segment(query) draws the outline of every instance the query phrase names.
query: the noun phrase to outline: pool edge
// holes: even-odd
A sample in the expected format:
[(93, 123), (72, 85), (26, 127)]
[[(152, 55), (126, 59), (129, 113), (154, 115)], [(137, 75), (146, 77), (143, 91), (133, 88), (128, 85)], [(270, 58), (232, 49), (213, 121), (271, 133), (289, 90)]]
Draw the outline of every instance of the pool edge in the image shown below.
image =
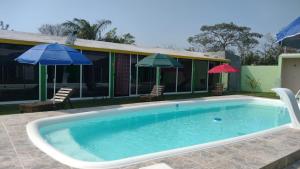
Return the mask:
[[(77, 168), (84, 168), (88, 169), (99, 168), (108, 168), (106, 169), (125, 166), (130, 165), (141, 162), (144, 162), (150, 160), (162, 158), (170, 156), (182, 154), (190, 152), (195, 151), (206, 149), (219, 146), (233, 143), (254, 138), (265, 134), (275, 132), (287, 128), (291, 128), (290, 124), (286, 124), (281, 126), (276, 127), (246, 135), (212, 142), (185, 147), (159, 152), (138, 156), (126, 158), (119, 160), (108, 161), (102, 162), (90, 162), (78, 160), (70, 157), (62, 153), (54, 148), (50, 145), (43, 139), (39, 133), (38, 129), (40, 124), (46, 121), (49, 121), (57, 119), (61, 119), (67, 116), (80, 116), (83, 114), (79, 113), (80, 114), (75, 114), (59, 116), (48, 118), (39, 119), (31, 122), (26, 125), (27, 134), (33, 144), (45, 153), (54, 159), (66, 165)], [(204, 101), (225, 100), (235, 100), (241, 98), (230, 98), (232, 99), (224, 98), (218, 99), (210, 99), (206, 100), (198, 99), (193, 99), (193, 101), (198, 100)], [(251, 97), (245, 97), (245, 99), (266, 100), (275, 101), (279, 100)], [(168, 102), (164, 104), (169, 104), (179, 102), (179, 100)], [(157, 103), (153, 103), (146, 106), (157, 105)], [(88, 113), (92, 114), (94, 111)], [(130, 108), (131, 106), (127, 106)]]

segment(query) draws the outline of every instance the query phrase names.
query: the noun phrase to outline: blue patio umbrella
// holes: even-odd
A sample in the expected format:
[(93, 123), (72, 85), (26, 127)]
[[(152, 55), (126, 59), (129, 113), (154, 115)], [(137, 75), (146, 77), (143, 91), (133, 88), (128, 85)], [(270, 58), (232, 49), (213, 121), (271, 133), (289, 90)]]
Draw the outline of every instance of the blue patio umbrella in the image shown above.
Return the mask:
[(44, 65), (88, 65), (92, 64), (92, 62), (82, 54), (78, 51), (68, 46), (56, 43), (52, 43), (54, 44), (43, 44), (35, 46), (25, 52), (17, 58), (15, 60), (19, 62), (20, 63), (33, 64), (33, 65), (37, 64)]
[(35, 46), (25, 52), (17, 58), (15, 60), (20, 63), (30, 64), (37, 65), (35, 64), (44, 65), (51, 65), (55, 66), (54, 77), (54, 93), (55, 95), (56, 74), (56, 65), (91, 65), (92, 63), (91, 61), (80, 52), (68, 46), (56, 43), (52, 43), (54, 44), (43, 44)]
[(296, 19), (288, 25), (282, 29), (279, 33), (276, 34), (277, 42), (284, 46), (287, 46), (295, 48), (300, 48), (300, 17), (299, 17)]

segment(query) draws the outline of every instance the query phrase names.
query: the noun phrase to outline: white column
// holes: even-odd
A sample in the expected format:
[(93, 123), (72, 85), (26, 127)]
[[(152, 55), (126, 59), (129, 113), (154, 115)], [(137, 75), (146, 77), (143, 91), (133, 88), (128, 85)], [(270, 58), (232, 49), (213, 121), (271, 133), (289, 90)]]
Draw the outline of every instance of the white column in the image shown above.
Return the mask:
[[(138, 68), (140, 67), (136, 66), (136, 95), (138, 95), (138, 76), (139, 78), (138, 74), (139, 76), (138, 72)], [(137, 58), (139, 57), (137, 53), (137, 57), (135, 58), (138, 60), (136, 60), (138, 64), (139, 59)]]
[(56, 65), (54, 65), (54, 73), (53, 86), (53, 98), (55, 96), (56, 90)]
[(194, 83), (193, 85), (194, 80), (194, 76), (193, 78), (194, 72), (194, 59), (192, 59), (192, 66), (191, 79), (191, 92), (193, 92), (193, 88), (194, 86), (193, 87)]
[(83, 65), (80, 65), (80, 98), (82, 98), (82, 84), (83, 76), (82, 78)]
[(130, 64), (129, 77), (129, 97), (131, 94), (131, 77), (132, 79), (131, 74), (131, 66), (132, 56), (130, 52)]
[[(177, 66), (176, 71), (176, 87), (175, 91), (177, 94), (178, 90), (177, 87), (178, 89), (178, 70), (179, 68)], [(177, 57), (177, 61), (178, 63), (178, 59)]]
[(112, 97), (110, 92), (111, 90), (111, 82), (112, 84), (111, 73), (112, 73), (111, 70), (111, 63), (112, 65), (111, 61), (112, 63), (111, 54), (111, 50), (109, 53), (109, 89), (108, 93), (109, 91), (108, 95), (109, 93), (109, 98), (111, 98)]
[(209, 68), (209, 61), (208, 59), (207, 72), (207, 83), (206, 90), (208, 91), (209, 77), (209, 72), (208, 74)]

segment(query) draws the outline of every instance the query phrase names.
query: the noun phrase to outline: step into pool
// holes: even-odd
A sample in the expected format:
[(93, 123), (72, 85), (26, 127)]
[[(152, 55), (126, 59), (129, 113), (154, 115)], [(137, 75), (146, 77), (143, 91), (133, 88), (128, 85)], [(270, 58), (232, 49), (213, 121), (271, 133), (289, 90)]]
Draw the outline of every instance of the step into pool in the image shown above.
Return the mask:
[(204, 100), (177, 101), (154, 103), (136, 106), (127, 106), (118, 108), (47, 118), (31, 122), (27, 126), (27, 133), (34, 144), (43, 151), (55, 159), (70, 166), (78, 168), (106, 168), (117, 167), (144, 160), (161, 157), (176, 153), (179, 153), (222, 144), (253, 136), (258, 133), (269, 131), (273, 129), (289, 125), (291, 121), (287, 110), (279, 100), (252, 98), (245, 99), (226, 99)]

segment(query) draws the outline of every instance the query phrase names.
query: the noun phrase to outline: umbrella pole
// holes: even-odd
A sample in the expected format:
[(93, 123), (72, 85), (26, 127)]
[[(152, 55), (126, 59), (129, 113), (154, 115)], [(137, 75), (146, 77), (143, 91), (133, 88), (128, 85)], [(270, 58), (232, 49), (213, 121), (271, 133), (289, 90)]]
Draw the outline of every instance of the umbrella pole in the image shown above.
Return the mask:
[(156, 67), (156, 85), (157, 95), (158, 93), (158, 87), (160, 84), (160, 68), (158, 67)]
[[(53, 99), (54, 97), (56, 92), (56, 65), (54, 65), (54, 73), (53, 86)], [(53, 100), (54, 103), (54, 98)]]

